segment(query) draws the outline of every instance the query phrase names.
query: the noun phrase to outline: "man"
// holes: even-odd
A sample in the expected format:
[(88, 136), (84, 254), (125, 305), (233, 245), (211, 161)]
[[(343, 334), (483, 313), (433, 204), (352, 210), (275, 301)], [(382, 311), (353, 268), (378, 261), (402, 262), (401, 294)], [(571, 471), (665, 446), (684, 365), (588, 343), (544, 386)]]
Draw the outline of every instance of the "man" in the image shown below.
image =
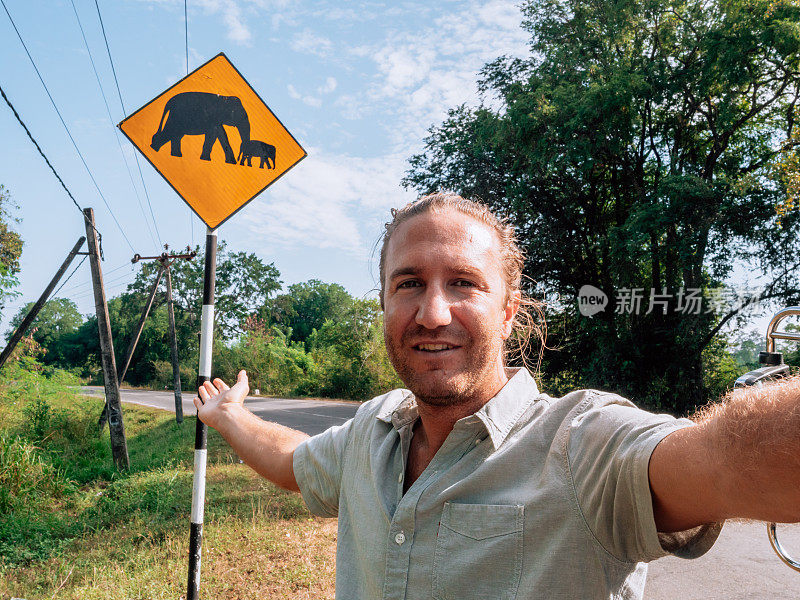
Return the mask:
[(452, 195), (435, 193), (394, 213), (383, 240), (380, 271), (385, 343), (393, 364), (408, 390), (395, 390), (362, 405), (352, 420), (312, 438), (276, 424), (263, 422), (242, 407), (248, 383), (244, 371), (231, 389), (219, 380), (204, 385), (195, 401), (200, 419), (219, 430), (245, 462), (276, 484), (300, 492), (313, 514), (338, 518), (337, 599), (546, 599), (641, 598), (647, 562), (671, 552), (688, 558), (701, 555), (713, 544), (725, 519), (736, 516), (782, 521), (800, 521), (800, 386), (795, 382), (747, 393), (713, 409), (700, 424), (641, 411), (619, 396), (586, 389), (556, 399), (540, 393), (527, 369), (506, 369), (504, 345), (520, 321), (522, 259), (511, 229), (480, 204)]

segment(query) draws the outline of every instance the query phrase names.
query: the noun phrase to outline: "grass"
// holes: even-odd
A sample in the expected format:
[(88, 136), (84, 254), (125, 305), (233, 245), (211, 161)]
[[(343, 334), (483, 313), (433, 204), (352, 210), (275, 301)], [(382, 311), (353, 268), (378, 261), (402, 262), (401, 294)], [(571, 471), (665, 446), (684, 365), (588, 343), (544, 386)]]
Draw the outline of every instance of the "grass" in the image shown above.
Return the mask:
[[(0, 374), (0, 486), (0, 598), (180, 598), (186, 591), (195, 419), (187, 418), (181, 427), (168, 412), (125, 404), (124, 417), (132, 470), (120, 475), (112, 466), (107, 429), (100, 437), (95, 424), (103, 405), (100, 399), (75, 394), (64, 379), (17, 366)], [(333, 598), (336, 521), (311, 518), (299, 496), (276, 488), (245, 467), (213, 429), (209, 433), (209, 447), (201, 586), (203, 598)]]

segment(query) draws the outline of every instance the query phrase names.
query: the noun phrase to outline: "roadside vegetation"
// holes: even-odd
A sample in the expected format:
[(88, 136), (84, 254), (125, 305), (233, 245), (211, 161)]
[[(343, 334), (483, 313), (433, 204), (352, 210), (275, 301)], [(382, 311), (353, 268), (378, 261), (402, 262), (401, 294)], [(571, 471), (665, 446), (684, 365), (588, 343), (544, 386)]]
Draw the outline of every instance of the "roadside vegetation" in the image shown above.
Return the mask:
[[(132, 469), (121, 475), (113, 468), (107, 432), (99, 436), (96, 424), (103, 400), (77, 394), (75, 376), (24, 357), (0, 371), (0, 491), (0, 597), (100, 599), (110, 598), (177, 598), (185, 594), (188, 552), (189, 515), (191, 502), (194, 418), (177, 425), (169, 412), (125, 405), (124, 416)], [(217, 598), (333, 598), (334, 581), (335, 521), (312, 518), (298, 495), (285, 492), (263, 480), (243, 465), (213, 429), (210, 433), (202, 575), (202, 595)]]
[[(213, 364), (216, 376), (233, 381), (241, 368), (249, 372), (251, 388), (270, 395), (332, 397), (363, 401), (399, 385), (382, 343), (382, 314), (377, 299), (354, 298), (342, 286), (313, 280), (288, 286), (283, 294), (277, 268), (252, 254), (227, 252), (222, 242), (218, 258)], [(56, 367), (97, 384), (102, 383), (96, 320), (93, 315), (81, 315), (72, 299), (56, 297), (46, 303), (29, 331), (32, 338), (38, 345), (40, 362), (50, 367)], [(177, 341), (182, 384), (188, 391), (195, 381), (199, 352), (198, 335), (202, 292), (203, 254), (194, 263), (178, 262), (172, 268)], [(173, 377), (165, 289), (162, 283), (124, 380), (130, 385), (158, 389), (173, 388)], [(117, 361), (125, 355), (156, 274), (154, 265), (145, 263), (125, 292), (109, 300), (109, 312)], [(33, 303), (19, 309), (5, 334), (7, 339), (26, 315)]]

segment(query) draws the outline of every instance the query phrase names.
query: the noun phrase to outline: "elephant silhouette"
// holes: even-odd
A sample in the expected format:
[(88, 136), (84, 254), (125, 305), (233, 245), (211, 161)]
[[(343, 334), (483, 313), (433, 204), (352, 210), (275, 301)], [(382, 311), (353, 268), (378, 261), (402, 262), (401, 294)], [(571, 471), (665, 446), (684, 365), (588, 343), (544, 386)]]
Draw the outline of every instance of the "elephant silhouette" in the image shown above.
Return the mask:
[(152, 137), (151, 148), (158, 152), (167, 142), (171, 142), (171, 156), (181, 157), (181, 141), (184, 135), (205, 135), (200, 159), (207, 161), (211, 160), (211, 151), (214, 144), (219, 141), (225, 154), (226, 163), (236, 164), (236, 159), (223, 126), (228, 125), (238, 129), (243, 144), (250, 139), (250, 126), (249, 119), (240, 99), (234, 96), (224, 96), (202, 92), (185, 92), (176, 95), (169, 99), (165, 106), (158, 129)]
[(275, 164), (276, 150), (274, 146), (258, 140), (242, 141), (238, 157), (240, 165), (244, 165), (247, 160), (247, 166), (252, 166), (252, 157), (260, 157), (260, 163), (259, 168), (263, 169), (266, 163), (267, 169), (275, 169)]

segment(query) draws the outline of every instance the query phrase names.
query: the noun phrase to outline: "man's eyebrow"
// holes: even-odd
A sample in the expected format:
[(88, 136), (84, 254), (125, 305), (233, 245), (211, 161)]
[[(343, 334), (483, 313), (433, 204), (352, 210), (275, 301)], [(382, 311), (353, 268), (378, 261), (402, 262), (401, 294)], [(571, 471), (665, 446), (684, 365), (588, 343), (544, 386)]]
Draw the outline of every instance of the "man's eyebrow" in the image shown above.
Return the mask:
[[(453, 264), (448, 266), (448, 268), (452, 273), (460, 275), (466, 275), (478, 277), (483, 277), (481, 270), (467, 263), (468, 264)], [(410, 275), (416, 276), (421, 274), (423, 270), (417, 267), (411, 266), (397, 268), (389, 274), (389, 281), (399, 277)]]
[(389, 280), (392, 280), (396, 278), (401, 276), (412, 275), (418, 275), (422, 270), (416, 267), (410, 266), (408, 267), (403, 267), (395, 269), (389, 276)]

